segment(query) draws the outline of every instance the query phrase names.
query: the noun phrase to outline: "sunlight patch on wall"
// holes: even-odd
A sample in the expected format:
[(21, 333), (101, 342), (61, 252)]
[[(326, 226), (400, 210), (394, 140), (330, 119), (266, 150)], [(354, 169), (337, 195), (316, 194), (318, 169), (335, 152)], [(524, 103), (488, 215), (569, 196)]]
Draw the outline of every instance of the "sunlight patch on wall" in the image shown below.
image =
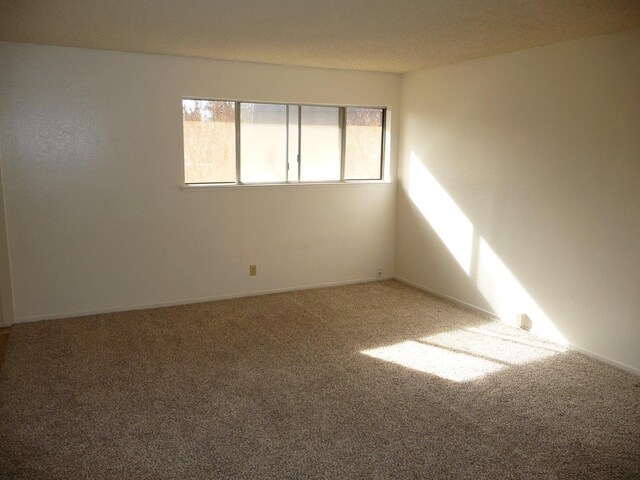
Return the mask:
[(425, 167), (416, 155), (412, 153), (410, 161), (409, 194), (410, 198), (441, 239), (463, 270), (469, 275), (471, 270), (473, 239), (473, 225), (443, 188)]
[(531, 331), (555, 342), (566, 344), (565, 338), (542, 309), (533, 299), (485, 239), (481, 237), (469, 219), (442, 186), (428, 170), (418, 156), (412, 151), (410, 158), (410, 168), (408, 182), (408, 195), (454, 258), (500, 318), (508, 323), (515, 324), (521, 314), (526, 314), (532, 321)]
[(414, 370), (434, 375), (447, 380), (462, 382), (476, 379), (505, 368), (501, 364), (488, 360), (413, 341), (405, 341), (389, 346), (361, 351), (362, 354), (399, 365)]
[(543, 311), (532, 298), (495, 252), (484, 239), (480, 237), (478, 245), (476, 279), (476, 285), (484, 297), (490, 304), (499, 317), (513, 324), (520, 313), (525, 313), (532, 319), (532, 326), (531, 331), (557, 342), (566, 344), (566, 340)]

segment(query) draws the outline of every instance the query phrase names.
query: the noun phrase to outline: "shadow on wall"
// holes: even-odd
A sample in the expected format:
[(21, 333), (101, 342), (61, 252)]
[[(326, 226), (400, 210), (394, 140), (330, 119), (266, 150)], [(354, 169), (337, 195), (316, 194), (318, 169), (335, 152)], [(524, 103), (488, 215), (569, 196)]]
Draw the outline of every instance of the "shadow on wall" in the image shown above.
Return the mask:
[(543, 310), (535, 301), (492, 248), (476, 229), (469, 219), (426, 167), (417, 155), (411, 152), (407, 190), (409, 197), (476, 288), (486, 300), (496, 314), (505, 322), (515, 324), (521, 314), (526, 314), (532, 321), (531, 331), (545, 338), (566, 346), (567, 340)]

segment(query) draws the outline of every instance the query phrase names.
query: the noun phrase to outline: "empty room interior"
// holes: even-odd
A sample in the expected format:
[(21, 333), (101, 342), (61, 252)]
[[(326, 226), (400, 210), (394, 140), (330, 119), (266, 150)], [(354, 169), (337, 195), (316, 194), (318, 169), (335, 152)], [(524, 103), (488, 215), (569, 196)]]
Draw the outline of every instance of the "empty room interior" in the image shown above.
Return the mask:
[(636, 0), (406, 0), (234, 0), (38, 1), (0, 0), (0, 479), (361, 479), (459, 478), (640, 479), (640, 3)]

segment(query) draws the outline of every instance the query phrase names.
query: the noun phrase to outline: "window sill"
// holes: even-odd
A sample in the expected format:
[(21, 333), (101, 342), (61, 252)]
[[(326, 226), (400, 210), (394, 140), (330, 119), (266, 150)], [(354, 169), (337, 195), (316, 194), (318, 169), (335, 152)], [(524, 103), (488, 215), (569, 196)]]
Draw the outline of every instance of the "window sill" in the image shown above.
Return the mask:
[(252, 188), (309, 187), (350, 187), (354, 186), (363, 187), (377, 187), (392, 186), (394, 182), (382, 180), (364, 180), (360, 181), (336, 182), (310, 182), (294, 183), (295, 182), (243, 184), (223, 183), (182, 184), (177, 186), (184, 192), (191, 192), (221, 189), (239, 189)]

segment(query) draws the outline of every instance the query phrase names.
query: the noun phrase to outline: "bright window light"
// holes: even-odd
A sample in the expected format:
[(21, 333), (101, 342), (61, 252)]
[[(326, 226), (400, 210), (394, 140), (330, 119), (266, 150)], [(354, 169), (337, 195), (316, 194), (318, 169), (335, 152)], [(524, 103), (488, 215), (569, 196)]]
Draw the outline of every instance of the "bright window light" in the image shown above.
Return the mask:
[(301, 113), (300, 181), (339, 181), (341, 177), (341, 140), (340, 117), (339, 109), (335, 107), (302, 106)]
[(241, 149), (241, 181), (245, 183), (263, 183), (286, 182), (288, 173), (287, 156), (287, 105), (241, 103), (240, 129)]

